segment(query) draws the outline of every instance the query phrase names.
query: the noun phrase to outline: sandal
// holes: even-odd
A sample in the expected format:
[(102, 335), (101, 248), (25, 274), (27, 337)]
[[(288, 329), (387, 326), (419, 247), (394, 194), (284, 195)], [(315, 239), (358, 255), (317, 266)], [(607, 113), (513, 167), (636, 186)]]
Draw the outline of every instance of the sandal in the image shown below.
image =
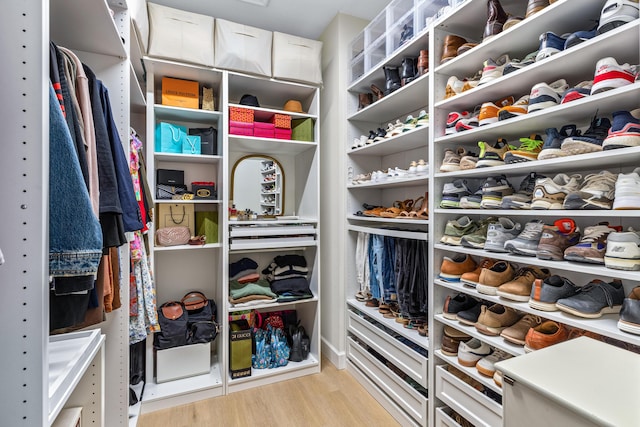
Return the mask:
[(372, 299), (372, 294), (368, 291), (358, 291), (357, 293), (356, 291), (355, 297), (357, 301), (364, 302), (368, 301)]
[(396, 302), (392, 302), (388, 304), (389, 310), (388, 312), (383, 313), (383, 317), (388, 318), (396, 318), (399, 314), (399, 306)]
[(378, 307), (379, 305), (379, 301), (375, 298), (371, 298), (371, 299), (365, 302), (365, 306), (368, 307)]
[(400, 217), (405, 218), (410, 218), (412, 213), (415, 213), (415, 207), (419, 205), (417, 204), (420, 203), (420, 208), (417, 209), (420, 209), (424, 203), (424, 196), (421, 196), (414, 200), (413, 204), (414, 210), (406, 210), (401, 212), (398, 216), (400, 219)]
[(429, 324), (425, 323), (417, 327), (417, 329), (420, 336), (428, 337), (428, 325)]
[(193, 236), (189, 239), (188, 244), (191, 245), (205, 245), (206, 243), (206, 235), (200, 235), (196, 236)]
[(381, 212), (380, 216), (386, 218), (395, 218), (399, 216), (402, 212), (406, 211), (410, 211), (414, 203), (414, 199), (407, 199), (403, 201), (395, 201), (393, 206), (386, 209), (385, 211)]
[(372, 209), (363, 211), (363, 215), (365, 216), (372, 217), (380, 217), (380, 214), (386, 210), (386, 208), (382, 207), (377, 207)]
[(404, 317), (400, 314), (395, 320), (396, 322), (401, 324), (403, 325), (407, 325), (410, 321), (410, 319), (406, 317)]
[(428, 210), (428, 193), (427, 191), (423, 197), (423, 198), (421, 206), (415, 210), (411, 211), (409, 214), (409, 218), (413, 219), (422, 220), (427, 220), (429, 219)]

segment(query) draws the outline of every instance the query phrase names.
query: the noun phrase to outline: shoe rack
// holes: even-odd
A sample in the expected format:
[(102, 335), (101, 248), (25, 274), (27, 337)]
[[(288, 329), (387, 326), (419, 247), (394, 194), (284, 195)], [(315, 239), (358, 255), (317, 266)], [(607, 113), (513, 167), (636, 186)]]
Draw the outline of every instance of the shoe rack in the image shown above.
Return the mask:
[[(594, 115), (611, 118), (612, 111), (639, 108), (640, 82), (525, 115), (454, 134), (444, 135), (448, 113), (456, 111), (473, 111), (475, 106), (511, 95), (516, 99), (528, 93), (535, 84), (565, 78), (570, 86), (585, 80), (593, 80), (596, 62), (603, 57), (612, 56), (620, 63), (639, 64), (639, 43), (640, 21), (636, 20), (504, 76), (444, 100), (446, 82), (450, 76), (471, 77), (483, 67), (483, 61), (508, 53), (511, 58), (521, 58), (538, 49), (540, 34), (549, 31), (560, 34), (590, 29), (598, 18), (606, 0), (559, 0), (519, 23), (483, 42), (482, 37), (486, 20), (487, 2), (483, 0), (468, 0), (452, 14), (436, 22), (430, 32), (430, 66), (432, 77), (429, 89), (431, 110), (430, 143), (431, 174), (430, 248), (432, 256), (431, 321), (429, 330), (430, 350), (430, 418), (439, 426), (449, 424), (451, 410), (455, 411), (475, 425), (502, 425), (503, 405), (486, 394), (502, 395), (502, 390), (490, 378), (481, 376), (475, 368), (465, 368), (458, 363), (457, 358), (444, 355), (440, 349), (444, 326), (448, 325), (514, 356), (525, 354), (523, 348), (509, 343), (501, 338), (481, 334), (474, 328), (443, 318), (442, 309), (446, 297), (461, 292), (476, 298), (503, 305), (575, 328), (600, 334), (606, 339), (640, 346), (640, 336), (620, 331), (617, 327), (618, 315), (605, 315), (597, 319), (585, 319), (560, 312), (544, 312), (532, 309), (528, 305), (478, 293), (474, 288), (438, 279), (439, 268), (444, 257), (462, 253), (471, 255), (478, 261), (485, 257), (507, 261), (522, 266), (531, 265), (550, 269), (551, 273), (566, 277), (581, 286), (596, 278), (610, 282), (615, 278), (623, 280), (626, 295), (640, 283), (637, 272), (614, 270), (598, 265), (564, 261), (546, 261), (535, 258), (440, 244), (447, 221), (466, 215), (477, 221), (489, 216), (508, 217), (523, 224), (538, 217), (548, 224), (563, 217), (573, 218), (582, 230), (603, 220), (626, 229), (630, 226), (638, 227), (638, 211), (447, 209), (439, 208), (444, 183), (463, 178), (473, 192), (486, 177), (504, 174), (517, 191), (520, 182), (532, 171), (552, 177), (559, 173), (586, 175), (604, 170), (614, 173), (629, 173), (639, 163), (640, 147), (634, 147), (546, 160), (451, 172), (439, 172), (445, 149), (455, 149), (459, 146), (478, 153), (477, 141), (493, 143), (500, 137), (512, 141), (536, 133), (544, 136), (545, 128), (574, 124), (585, 131)], [(461, 36), (480, 45), (444, 63), (440, 63), (445, 35)], [(481, 393), (446, 370), (450, 366), (457, 368), (477, 381), (491, 393)], [(527, 2), (505, 0), (500, 2), (507, 13), (524, 17)]]

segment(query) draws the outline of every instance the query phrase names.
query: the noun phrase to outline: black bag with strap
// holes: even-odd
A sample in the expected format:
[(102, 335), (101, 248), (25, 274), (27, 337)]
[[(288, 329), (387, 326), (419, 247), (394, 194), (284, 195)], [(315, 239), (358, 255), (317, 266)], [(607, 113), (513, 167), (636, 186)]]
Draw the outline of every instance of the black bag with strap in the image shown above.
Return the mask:
[(161, 350), (188, 344), (187, 343), (187, 324), (188, 320), (187, 313), (181, 302), (175, 301), (170, 301), (161, 305), (158, 311), (158, 319), (161, 331), (154, 334), (154, 348)]
[(188, 314), (187, 331), (187, 344), (205, 343), (213, 341), (217, 336), (219, 329), (216, 321), (217, 311), (217, 307), (214, 300), (208, 299), (202, 292), (195, 291), (187, 293), (182, 299), (181, 302)]

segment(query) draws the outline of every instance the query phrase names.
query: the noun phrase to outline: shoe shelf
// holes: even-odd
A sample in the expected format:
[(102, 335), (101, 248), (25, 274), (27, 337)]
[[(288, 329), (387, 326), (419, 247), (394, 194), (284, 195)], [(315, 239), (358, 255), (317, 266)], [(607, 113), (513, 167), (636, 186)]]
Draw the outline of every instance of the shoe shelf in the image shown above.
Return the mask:
[[(530, 52), (538, 50), (540, 33), (550, 31), (560, 34), (587, 29), (599, 15), (603, 4), (603, 0), (584, 0), (580, 2), (580, 8), (576, 9), (571, 1), (559, 0), (510, 28), (492, 37), (489, 41), (481, 43), (477, 46), (435, 68), (435, 73), (449, 76), (456, 75), (461, 78), (467, 75), (471, 76), (477, 70), (482, 68), (482, 62), (488, 58), (495, 58), (507, 52), (520, 59)], [(480, 42), (486, 21), (486, 1), (471, 0), (466, 2), (457, 10), (455, 15), (444, 19), (435, 25), (436, 34), (441, 31), (461, 36), (471, 42)], [(524, 17), (527, 4), (522, 1), (501, 1), (503, 8), (514, 16)], [(571, 20), (564, 18), (567, 16), (571, 16)]]
[(523, 346), (508, 342), (499, 336), (492, 336), (481, 333), (473, 326), (469, 326), (456, 321), (447, 319), (441, 314), (435, 314), (434, 319), (443, 324), (448, 325), (459, 331), (463, 332), (484, 342), (491, 346), (491, 347), (500, 349), (514, 356), (517, 356), (525, 354), (524, 346)]
[(590, 319), (582, 318), (560, 311), (554, 311), (550, 312), (538, 310), (531, 308), (527, 302), (517, 302), (502, 298), (498, 296), (493, 296), (480, 293), (475, 289), (460, 282), (456, 283), (448, 282), (438, 279), (433, 282), (455, 292), (462, 292), (476, 298), (500, 304), (506, 307), (510, 307), (521, 312), (535, 315), (547, 320), (552, 320), (576, 328), (588, 330), (604, 336), (636, 345), (640, 345), (640, 336), (627, 333), (617, 328), (617, 322), (620, 317), (616, 314), (607, 314), (595, 319)]
[(354, 232), (362, 232), (366, 233), (405, 239), (419, 240), (428, 241), (428, 233), (423, 231), (407, 231), (400, 229), (396, 227), (393, 228), (369, 227), (353, 225), (348, 225), (347, 230)]
[(453, 214), (461, 216), (466, 215), (497, 216), (503, 216), (510, 217), (514, 216), (554, 218), (567, 217), (583, 217), (590, 218), (596, 216), (603, 219), (628, 218), (638, 218), (638, 212), (633, 210), (528, 210), (524, 209), (520, 210), (515, 209), (511, 210), (489, 209), (445, 209), (439, 208), (434, 210), (434, 213), (447, 214)]
[(610, 150), (593, 153), (581, 154), (551, 159), (540, 160), (482, 168), (478, 168), (451, 172), (438, 172), (434, 174), (435, 178), (453, 179), (458, 177), (469, 178), (483, 178), (490, 175), (494, 175), (503, 174), (508, 177), (515, 176), (521, 176), (531, 171), (534, 171), (542, 174), (549, 173), (557, 173), (566, 171), (567, 167), (567, 161), (571, 162), (572, 170), (576, 171), (612, 168), (617, 169), (621, 167), (632, 167), (638, 164), (638, 156), (640, 156), (640, 147), (629, 147), (620, 149)]
[(362, 302), (357, 301), (356, 299), (351, 298), (346, 300), (348, 306), (363, 313), (381, 325), (404, 337), (406, 339), (428, 351), (429, 349), (429, 338), (427, 337), (420, 336), (416, 330), (406, 328), (401, 324), (395, 321), (395, 319), (386, 318), (379, 312), (377, 307), (368, 307)]
[(347, 154), (351, 156), (383, 156), (417, 148), (423, 148), (428, 140), (429, 125), (422, 125), (392, 137), (386, 138), (380, 141), (365, 145), (365, 146), (353, 149), (348, 149)]
[(628, 280), (636, 282), (640, 280), (640, 274), (636, 271), (617, 270), (598, 265), (565, 261), (542, 260), (535, 257), (520, 256), (509, 253), (503, 253), (491, 252), (481, 249), (477, 249), (460, 246), (453, 246), (437, 243), (433, 246), (438, 250), (448, 252), (467, 254), (481, 258), (485, 257), (508, 261), (520, 265), (534, 265), (542, 268), (546, 268), (568, 272), (579, 272), (589, 276), (595, 276), (607, 278), (616, 278), (624, 280)]
[[(394, 119), (399, 118), (418, 110), (426, 105), (429, 89), (429, 72), (416, 79), (379, 100), (356, 112), (346, 118), (351, 121), (360, 121), (380, 123), (385, 123)], [(357, 96), (353, 98), (354, 106), (351, 110), (356, 110), (358, 100)], [(384, 79), (379, 88), (384, 91)], [(369, 92), (370, 88), (364, 91)]]
[(234, 152), (243, 153), (255, 153), (257, 152), (267, 154), (287, 154), (296, 155), (310, 150), (314, 150), (318, 145), (316, 142), (312, 142), (292, 140), (286, 140), (270, 138), (262, 138), (258, 137), (231, 135), (231, 133), (228, 137), (230, 147)]
[(416, 186), (426, 186), (429, 180), (428, 175), (420, 175), (415, 177), (407, 178), (401, 178), (389, 179), (381, 181), (372, 182), (360, 184), (351, 184), (347, 185), (347, 189), (365, 188), (369, 189), (376, 188), (382, 189), (383, 188), (390, 188)]
[(497, 386), (493, 380), (493, 379), (480, 374), (475, 367), (467, 367), (460, 364), (456, 356), (451, 356), (445, 355), (441, 350), (437, 350), (433, 353), (438, 357), (450, 365), (454, 366), (461, 371), (470, 376), (479, 382), (484, 386), (492, 390), (502, 396), (502, 391), (501, 387)]
[(398, 224), (407, 225), (425, 226), (429, 224), (429, 220), (418, 220), (410, 219), (394, 218), (372, 217), (361, 216), (352, 214), (347, 216), (347, 220), (352, 221), (360, 221), (363, 223), (371, 222), (369, 223), (384, 223), (390, 226), (394, 226)]
[(521, 116), (449, 135), (442, 135), (434, 138), (435, 144), (471, 141), (475, 142), (480, 140), (493, 141), (501, 137), (509, 139), (527, 136), (532, 132), (541, 132), (550, 127), (560, 127), (566, 124), (574, 122), (587, 124), (596, 112), (600, 115), (609, 114), (626, 106), (633, 109), (640, 97), (640, 82), (590, 96), (578, 100), (537, 111), (531, 114), (526, 114)]

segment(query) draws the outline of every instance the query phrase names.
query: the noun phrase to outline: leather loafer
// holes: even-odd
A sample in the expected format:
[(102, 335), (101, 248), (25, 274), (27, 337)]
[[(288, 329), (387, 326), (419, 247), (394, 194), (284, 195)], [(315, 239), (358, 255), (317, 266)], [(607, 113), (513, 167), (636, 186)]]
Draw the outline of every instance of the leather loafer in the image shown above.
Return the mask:
[(526, 11), (525, 18), (528, 18), (546, 7), (550, 5), (549, 0), (529, 0)]
[(459, 47), (468, 42), (467, 40), (461, 37), (454, 35), (446, 35), (444, 43), (443, 54), (441, 58), (441, 64), (457, 56), (458, 54), (457, 52)]

